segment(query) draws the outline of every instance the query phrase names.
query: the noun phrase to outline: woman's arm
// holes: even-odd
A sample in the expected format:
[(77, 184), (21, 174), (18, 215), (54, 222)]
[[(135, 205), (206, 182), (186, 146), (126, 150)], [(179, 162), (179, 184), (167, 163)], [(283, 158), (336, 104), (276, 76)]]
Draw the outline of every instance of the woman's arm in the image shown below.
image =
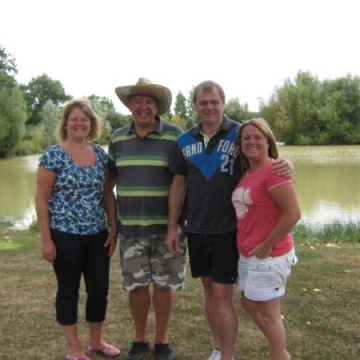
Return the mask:
[(117, 213), (117, 209), (116, 198), (114, 192), (114, 182), (112, 179), (108, 165), (105, 169), (105, 181), (103, 197), (104, 204), (108, 219), (110, 227), (110, 231), (109, 236), (104, 246), (109, 246), (109, 256), (112, 256), (116, 247), (118, 231)]
[(52, 191), (56, 176), (54, 172), (48, 170), (41, 166), (39, 166), (37, 174), (37, 183), (35, 200), (35, 204), (38, 222), (42, 239), (43, 244), (42, 251), (43, 258), (53, 263), (56, 258), (56, 249), (54, 244), (52, 240), (49, 223), (49, 219), (48, 202), (51, 196)]
[(294, 185), (293, 183), (286, 183), (275, 188), (269, 191), (269, 193), (274, 202), (281, 212), (281, 216), (278, 222), (274, 228), (264, 241), (257, 245), (250, 253), (260, 258), (265, 258), (269, 256), (273, 247), (277, 242), (285, 237), (292, 229), (301, 217), (301, 213)]

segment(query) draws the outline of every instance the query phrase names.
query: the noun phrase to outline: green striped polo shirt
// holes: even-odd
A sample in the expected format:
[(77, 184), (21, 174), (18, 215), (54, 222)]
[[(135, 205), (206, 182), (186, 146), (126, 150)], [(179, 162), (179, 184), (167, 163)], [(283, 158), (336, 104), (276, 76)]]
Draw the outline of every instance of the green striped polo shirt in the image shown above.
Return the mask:
[(113, 175), (117, 177), (116, 188), (120, 233), (125, 236), (147, 236), (166, 233), (168, 214), (168, 195), (173, 175), (169, 170), (169, 162), (176, 145), (176, 141), (182, 130), (177, 126), (158, 120), (158, 124), (156, 129), (143, 138), (137, 136), (133, 123), (117, 130), (112, 134), (109, 145), (110, 168)]

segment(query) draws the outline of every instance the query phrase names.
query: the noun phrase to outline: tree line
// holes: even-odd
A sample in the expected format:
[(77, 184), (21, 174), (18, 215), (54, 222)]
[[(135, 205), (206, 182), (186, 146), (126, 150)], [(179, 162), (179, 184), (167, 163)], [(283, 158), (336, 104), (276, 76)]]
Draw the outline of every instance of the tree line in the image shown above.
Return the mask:
[[(247, 103), (242, 104), (238, 97), (226, 101), (225, 113), (231, 118), (238, 122), (255, 117), (264, 117), (270, 124), (278, 140), (293, 145), (348, 144), (360, 144), (360, 77), (350, 75), (332, 80), (321, 81), (310, 73), (299, 71), (295, 79), (287, 79), (281, 87), (275, 88), (268, 101), (261, 100), (259, 112), (250, 112)], [(39, 153), (47, 146), (57, 142), (56, 131), (63, 104), (73, 97), (66, 92), (60, 80), (55, 80), (44, 74), (31, 79), (28, 84), (18, 84), (16, 80), (17, 68), (15, 59), (0, 44), (0, 158), (11, 156)], [(106, 145), (113, 130), (131, 122), (132, 116), (118, 113), (111, 99), (94, 94), (87, 96), (96, 112), (103, 120), (103, 132), (99, 142)], [(176, 94), (173, 113), (171, 109), (163, 116), (163, 120), (179, 125), (182, 129), (188, 129), (198, 122), (192, 100), (193, 88), (186, 97), (181, 91)]]

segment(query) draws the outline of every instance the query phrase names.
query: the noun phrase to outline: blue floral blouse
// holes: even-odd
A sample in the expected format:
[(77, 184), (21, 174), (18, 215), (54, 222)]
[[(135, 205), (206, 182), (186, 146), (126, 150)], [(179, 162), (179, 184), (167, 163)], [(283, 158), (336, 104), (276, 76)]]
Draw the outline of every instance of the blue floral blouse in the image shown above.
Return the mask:
[(105, 229), (107, 225), (106, 219), (106, 215), (102, 198), (105, 180), (105, 168), (108, 161), (108, 157), (105, 151), (99, 145), (94, 145), (96, 156), (96, 162), (94, 166), (78, 166), (59, 144), (50, 146), (44, 151), (39, 160), (39, 165), (56, 174), (56, 178), (54, 183), (51, 197), (48, 203), (50, 223), (50, 228), (56, 230), (69, 233), (83, 235), (95, 234)]

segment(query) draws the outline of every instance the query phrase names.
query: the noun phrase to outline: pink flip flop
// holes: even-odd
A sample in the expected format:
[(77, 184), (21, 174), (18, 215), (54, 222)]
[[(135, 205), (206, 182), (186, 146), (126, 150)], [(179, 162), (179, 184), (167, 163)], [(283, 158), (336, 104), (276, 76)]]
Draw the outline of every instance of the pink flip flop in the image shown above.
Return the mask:
[(100, 349), (89, 348), (89, 350), (92, 354), (93, 353), (99, 354), (106, 357), (110, 357), (110, 358), (119, 356), (121, 352), (119, 349), (109, 344), (106, 344)]
[(69, 355), (68, 355), (64, 358), (67, 360), (88, 360), (88, 357), (78, 357), (72, 358), (74, 357), (69, 357)]

